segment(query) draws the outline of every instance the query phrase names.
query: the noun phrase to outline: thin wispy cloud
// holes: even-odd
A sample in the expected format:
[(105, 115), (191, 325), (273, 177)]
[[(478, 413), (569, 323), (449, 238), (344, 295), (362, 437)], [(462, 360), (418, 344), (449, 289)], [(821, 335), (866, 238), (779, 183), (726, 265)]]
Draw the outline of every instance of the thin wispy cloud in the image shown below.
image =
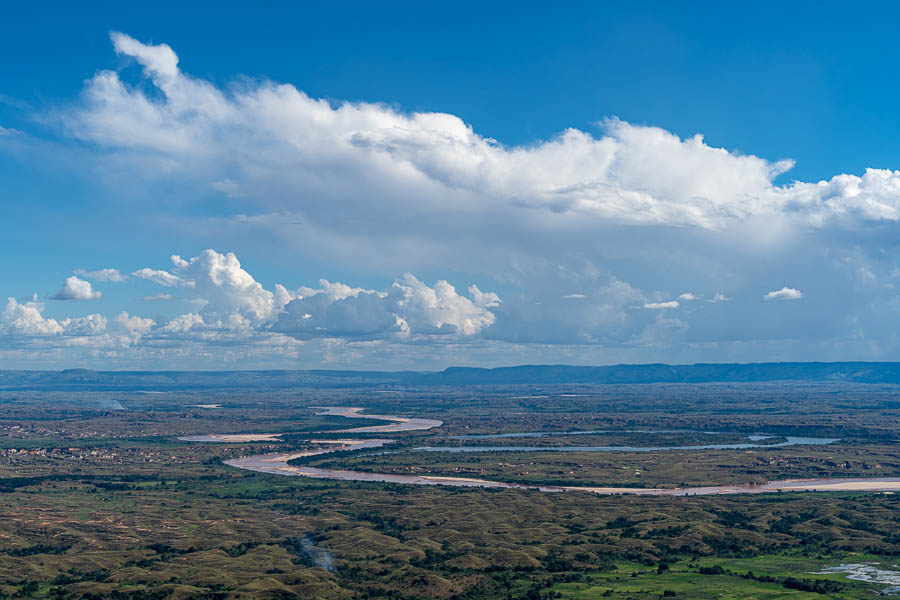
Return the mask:
[(643, 304), (643, 308), (648, 309), (654, 310), (671, 309), (678, 308), (680, 305), (679, 301), (674, 301), (656, 302), (648, 302)]
[(121, 273), (117, 269), (109, 268), (105, 268), (100, 270), (90, 271), (82, 269), (78, 269), (75, 271), (75, 275), (98, 282), (123, 282), (128, 280), (127, 276)]

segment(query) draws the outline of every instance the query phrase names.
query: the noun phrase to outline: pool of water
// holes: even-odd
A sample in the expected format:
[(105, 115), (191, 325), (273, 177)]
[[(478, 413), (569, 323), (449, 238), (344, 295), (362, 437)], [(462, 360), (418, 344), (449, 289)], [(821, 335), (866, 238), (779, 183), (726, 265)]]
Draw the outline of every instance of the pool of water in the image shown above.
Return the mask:
[(826, 568), (812, 574), (828, 574), (839, 573), (844, 574), (849, 579), (886, 585), (891, 586), (879, 591), (879, 595), (896, 596), (900, 594), (900, 567), (894, 565), (894, 569), (888, 569), (878, 563), (849, 563)]

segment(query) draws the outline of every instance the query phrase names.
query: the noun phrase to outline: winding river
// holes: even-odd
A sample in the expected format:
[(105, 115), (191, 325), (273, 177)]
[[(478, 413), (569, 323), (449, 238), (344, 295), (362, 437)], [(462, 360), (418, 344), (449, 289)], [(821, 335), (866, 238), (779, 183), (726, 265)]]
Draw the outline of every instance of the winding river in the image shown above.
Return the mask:
[[(668, 496), (679, 496), (806, 491), (869, 491), (900, 492), (900, 477), (865, 478), (801, 479), (774, 481), (758, 485), (729, 485), (680, 488), (642, 488), (579, 486), (546, 486), (511, 483), (474, 478), (395, 474), (319, 468), (287, 464), (292, 459), (350, 450), (379, 448), (391, 443), (390, 439), (309, 440), (323, 447), (302, 452), (265, 454), (226, 460), (225, 464), (246, 470), (281, 475), (363, 482), (382, 482), (402, 484), (530, 490), (559, 493), (576, 491), (603, 494), (622, 494)], [(479, 451), (614, 451), (640, 452), (680, 450), (768, 448), (792, 445), (822, 445), (838, 440), (825, 438), (787, 437), (785, 442), (769, 445), (743, 444), (714, 444), (703, 446), (635, 447), (609, 446), (566, 447), (500, 446), (422, 447), (414, 449), (420, 451), (470, 452)], [(441, 426), (443, 421), (382, 415), (359, 414), (362, 409), (353, 407), (321, 407), (318, 414), (384, 420), (390, 424), (330, 431), (321, 433), (389, 433), (425, 430)], [(276, 441), (279, 434), (214, 434), (206, 436), (187, 436), (179, 438), (184, 441), (209, 442)], [(551, 433), (536, 432), (523, 434), (499, 434), (491, 436), (455, 436), (455, 439), (488, 439), (502, 437), (536, 437), (542, 435), (577, 434), (573, 432)], [(753, 441), (760, 441), (772, 436), (758, 435), (748, 437)]]

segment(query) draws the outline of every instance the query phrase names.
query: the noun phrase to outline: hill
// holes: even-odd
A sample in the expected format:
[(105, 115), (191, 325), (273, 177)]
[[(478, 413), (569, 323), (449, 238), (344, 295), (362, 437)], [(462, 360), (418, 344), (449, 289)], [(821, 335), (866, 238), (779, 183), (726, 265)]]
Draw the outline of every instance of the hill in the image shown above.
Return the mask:
[(429, 385), (440, 386), (545, 384), (628, 384), (801, 381), (870, 383), (900, 383), (900, 362), (786, 362), (776, 363), (668, 365), (664, 364), (613, 365), (609, 366), (533, 365), (493, 368), (452, 367), (440, 372), (323, 370), (217, 371), (97, 371), (86, 369), (69, 369), (61, 371), (0, 371), (0, 390), (133, 390), (235, 388), (346, 387), (398, 385), (409, 386)]

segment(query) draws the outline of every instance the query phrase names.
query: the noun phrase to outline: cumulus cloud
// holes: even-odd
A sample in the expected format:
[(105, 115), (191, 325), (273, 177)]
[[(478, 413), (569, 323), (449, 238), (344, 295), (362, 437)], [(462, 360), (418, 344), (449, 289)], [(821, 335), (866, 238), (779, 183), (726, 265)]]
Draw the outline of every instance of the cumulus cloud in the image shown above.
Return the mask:
[(163, 332), (174, 333), (185, 333), (196, 327), (202, 326), (204, 322), (203, 318), (198, 313), (187, 313), (179, 316), (169, 321), (161, 328)]
[[(267, 290), (244, 269), (234, 253), (221, 254), (209, 248), (196, 257), (185, 259), (178, 255), (169, 257), (172, 264), (170, 271), (143, 267), (133, 273), (134, 277), (151, 281), (165, 287), (176, 287), (181, 289), (181, 298), (197, 305), (200, 310), (174, 319), (160, 329), (168, 333), (185, 332), (202, 328), (245, 332), (266, 328), (272, 324), (284, 305), (299, 296), (299, 292), (292, 292), (279, 284), (274, 292)], [(174, 300), (173, 294), (161, 293), (144, 297), (145, 301)], [(341, 294), (340, 284), (336, 284), (334, 293)]]
[(99, 270), (91, 271), (87, 271), (83, 269), (77, 269), (75, 272), (76, 275), (95, 281), (102, 282), (124, 282), (128, 280), (127, 276), (121, 273), (117, 269), (111, 268), (105, 268)]
[(168, 293), (157, 293), (159, 294), (148, 295), (143, 297), (142, 300), (147, 302), (168, 301), (175, 299), (175, 295)]
[(74, 276), (70, 276), (65, 281), (62, 288), (56, 294), (50, 297), (54, 300), (69, 300), (80, 301), (98, 299), (102, 296), (102, 292), (93, 290), (91, 283)]
[(189, 296), (205, 300), (203, 314), (215, 318), (227, 318), (237, 315), (255, 324), (271, 321), (280, 307), (276, 306), (274, 293), (263, 288), (241, 265), (234, 253), (221, 254), (208, 248), (197, 257), (186, 260), (177, 255), (171, 257), (174, 275), (190, 290)]
[[(482, 290), (475, 285), (468, 286), (469, 296), (462, 295), (448, 281), (440, 280), (430, 287), (411, 274), (406, 274), (385, 290), (373, 290), (321, 279), (318, 287), (301, 286), (293, 290), (277, 283), (272, 291), (266, 289), (244, 268), (234, 253), (222, 253), (209, 249), (188, 260), (173, 254), (169, 271), (146, 267), (133, 272), (136, 278), (145, 279), (166, 287), (179, 287), (183, 298), (198, 305), (200, 310), (173, 318), (162, 325), (141, 331), (146, 337), (199, 336), (208, 341), (239, 338), (244, 342), (276, 336), (287, 336), (296, 340), (329, 339), (414, 341), (430, 337), (460, 338), (479, 335), (495, 322), (493, 311), (502, 304), (497, 293)], [(170, 294), (162, 294), (144, 299), (172, 299)]]
[(44, 336), (62, 334), (63, 328), (56, 320), (44, 318), (42, 312), (44, 307), (41, 303), (34, 301), (19, 303), (13, 298), (9, 298), (0, 318), (2, 325), (2, 330), (6, 335), (15, 334), (33, 336)]
[(678, 296), (678, 300), (683, 301), (692, 301), (697, 299), (696, 295), (690, 292), (686, 292)]
[(801, 291), (790, 287), (785, 286), (779, 290), (771, 291), (767, 293), (762, 298), (767, 301), (776, 300), (793, 300), (800, 299), (804, 296)]
[(443, 279), (438, 281), (431, 288), (410, 274), (407, 274), (388, 291), (387, 298), (396, 299), (397, 306), (401, 309), (401, 317), (413, 331), (459, 333), (463, 335), (474, 335), (494, 323), (494, 316), (487, 308), (500, 306), (500, 298), (494, 293), (483, 293), (474, 285), (469, 288), (473, 301), (459, 294), (453, 286)]
[(410, 274), (406, 274), (387, 291), (366, 290), (322, 282), (323, 288), (318, 290), (303, 288), (303, 295), (286, 304), (273, 329), (299, 339), (322, 337), (371, 338), (388, 336), (399, 338), (420, 335), (439, 335), (454, 334), (462, 336), (476, 335), (494, 323), (494, 314), (488, 309), (500, 306), (500, 298), (494, 293), (481, 291), (474, 285), (469, 288), (472, 298), (463, 296), (448, 282), (441, 280), (430, 287)]
[(67, 318), (60, 322), (65, 334), (75, 336), (95, 336), (101, 334), (106, 331), (108, 323), (104, 316), (97, 314), (91, 314), (83, 317)]
[[(179, 290), (200, 307), (196, 311), (157, 320), (119, 310), (115, 316), (92, 315), (55, 318), (43, 316), (44, 305), (35, 298), (19, 301), (11, 297), (0, 314), (0, 347), (29, 355), (85, 356), (134, 367), (146, 360), (175, 369), (186, 360), (213, 361), (200, 364), (214, 365), (227, 361), (259, 361), (241, 364), (288, 366), (303, 355), (305, 364), (403, 368), (422, 360), (436, 368), (452, 357), (470, 365), (475, 360), (509, 362), (502, 356), (517, 355), (520, 361), (538, 362), (543, 351), (578, 362), (615, 362), (646, 359), (673, 360), (672, 348), (705, 347), (722, 352), (716, 336), (747, 338), (728, 329), (750, 323), (772, 336), (799, 320), (820, 331), (823, 317), (814, 303), (806, 314), (733, 317), (714, 295), (710, 301), (690, 308), (709, 311), (700, 322), (689, 323), (687, 313), (676, 319), (664, 311), (681, 306), (677, 300), (659, 301), (648, 299), (639, 289), (588, 267), (579, 275), (584, 297), (575, 302), (558, 291), (577, 274), (550, 270), (542, 292), (503, 297), (471, 285), (465, 295), (444, 279), (430, 285), (408, 273), (384, 289), (371, 289), (322, 279), (317, 287), (276, 285), (274, 292), (266, 289), (230, 254), (208, 250), (193, 258), (171, 257), (172, 271), (183, 282)], [(794, 287), (773, 292), (774, 297), (794, 297)], [(697, 326), (710, 322), (712, 335)], [(866, 322), (860, 318), (854, 325), (865, 328)]]
[(80, 317), (69, 317), (59, 320), (43, 316), (44, 305), (36, 301), (19, 302), (12, 298), (8, 298), (7, 303), (0, 316), (0, 337), (16, 338), (23, 342), (33, 338), (42, 339), (63, 336), (74, 338), (99, 335), (105, 332), (107, 328), (107, 319), (98, 313)]
[(130, 315), (125, 311), (121, 311), (115, 318), (116, 325), (121, 328), (130, 333), (134, 333), (145, 334), (151, 331), (155, 324), (153, 319)]

